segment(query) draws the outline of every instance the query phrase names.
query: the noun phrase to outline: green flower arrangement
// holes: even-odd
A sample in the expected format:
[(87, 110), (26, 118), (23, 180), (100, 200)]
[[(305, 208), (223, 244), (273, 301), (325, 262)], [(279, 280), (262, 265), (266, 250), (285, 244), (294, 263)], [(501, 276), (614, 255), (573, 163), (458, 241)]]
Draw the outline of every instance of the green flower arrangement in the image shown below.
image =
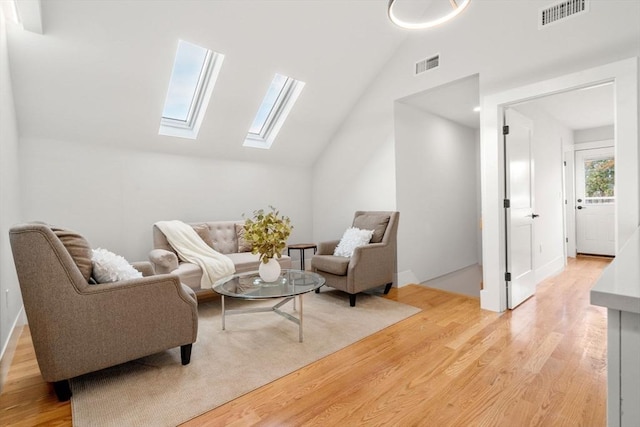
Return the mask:
[(292, 229), (290, 218), (285, 216), (280, 216), (279, 211), (272, 206), (269, 206), (272, 211), (267, 213), (262, 209), (253, 212), (253, 219), (246, 219), (244, 225), (245, 235), (245, 239), (253, 245), (252, 250), (252, 254), (260, 254), (260, 260), (266, 264), (270, 259), (275, 257), (280, 258)]

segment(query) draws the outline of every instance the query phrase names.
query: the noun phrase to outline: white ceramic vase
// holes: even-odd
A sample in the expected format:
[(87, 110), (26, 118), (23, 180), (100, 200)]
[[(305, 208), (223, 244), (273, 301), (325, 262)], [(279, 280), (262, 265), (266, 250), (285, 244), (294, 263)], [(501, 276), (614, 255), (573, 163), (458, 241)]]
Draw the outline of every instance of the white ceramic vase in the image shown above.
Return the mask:
[(279, 263), (272, 257), (267, 263), (261, 262), (260, 263), (258, 271), (261, 278), (264, 282), (275, 282), (280, 275), (281, 271), (281, 267)]

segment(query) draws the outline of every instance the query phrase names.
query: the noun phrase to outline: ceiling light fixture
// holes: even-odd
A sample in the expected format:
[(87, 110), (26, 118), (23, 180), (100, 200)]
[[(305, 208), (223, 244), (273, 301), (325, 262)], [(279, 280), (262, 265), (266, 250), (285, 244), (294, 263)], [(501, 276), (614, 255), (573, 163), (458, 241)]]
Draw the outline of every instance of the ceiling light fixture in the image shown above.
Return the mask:
[(479, 112), (481, 111), (481, 107), (479, 106), (477, 106), (473, 108), (474, 113), (475, 112)]
[(390, 20), (396, 25), (402, 28), (409, 29), (424, 29), (433, 27), (446, 22), (452, 19), (463, 11), (467, 7), (471, 0), (448, 0), (451, 6), (452, 10), (443, 16), (425, 21), (421, 22), (411, 22), (405, 21), (397, 17), (394, 13), (394, 5), (397, 0), (389, 0), (388, 9), (388, 15)]

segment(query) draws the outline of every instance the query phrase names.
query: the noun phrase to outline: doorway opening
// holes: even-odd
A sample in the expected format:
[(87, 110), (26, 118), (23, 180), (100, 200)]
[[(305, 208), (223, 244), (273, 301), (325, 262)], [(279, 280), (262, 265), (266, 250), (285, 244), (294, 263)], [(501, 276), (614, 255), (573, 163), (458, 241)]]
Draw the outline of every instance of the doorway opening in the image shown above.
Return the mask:
[[(505, 196), (503, 184), (504, 180), (502, 142), (502, 117), (506, 108), (542, 97), (612, 82), (614, 111), (615, 189), (615, 244), (616, 254), (620, 247), (635, 231), (640, 220), (640, 197), (638, 130), (638, 65), (636, 57), (534, 83), (484, 97), (482, 101), (481, 131), (482, 171), (483, 255), (483, 274), (484, 288), (481, 292), (481, 308), (501, 312), (507, 309), (507, 283), (505, 279), (506, 263), (505, 225), (503, 203)], [(549, 192), (562, 199), (562, 188), (559, 193)], [(566, 206), (575, 201), (568, 198)], [(535, 158), (546, 159), (545, 155)], [(563, 263), (567, 258), (560, 256)]]
[(399, 99), (394, 103), (394, 122), (396, 166), (396, 187), (397, 207), (402, 213), (403, 226), (398, 231), (399, 283), (420, 283), (433, 287), (479, 297), (482, 283), (481, 265), (480, 184), (479, 111), (479, 76), (476, 74)]
[(505, 123), (509, 128), (504, 137), (505, 151), (505, 198), (511, 205), (505, 208), (505, 264), (508, 275), (507, 300), (508, 308), (513, 308), (534, 294), (537, 283), (562, 270), (566, 264), (566, 256), (575, 257), (576, 253), (613, 256), (615, 252), (615, 144), (613, 83), (583, 87), (510, 105), (505, 110)]
[(574, 156), (575, 162), (575, 193), (576, 206), (574, 219), (576, 232), (575, 239), (576, 253), (582, 255), (606, 256), (611, 257), (615, 256), (615, 160), (614, 143), (608, 146), (608, 141), (602, 141), (599, 148), (576, 149)]

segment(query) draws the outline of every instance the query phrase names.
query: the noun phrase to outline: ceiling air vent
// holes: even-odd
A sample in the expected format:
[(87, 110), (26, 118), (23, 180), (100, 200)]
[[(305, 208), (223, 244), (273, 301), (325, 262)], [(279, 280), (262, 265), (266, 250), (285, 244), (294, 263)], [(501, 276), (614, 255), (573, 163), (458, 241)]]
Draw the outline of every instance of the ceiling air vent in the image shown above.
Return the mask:
[(570, 17), (585, 13), (589, 11), (589, 0), (566, 0), (564, 1), (557, 2), (550, 6), (539, 10), (538, 23), (538, 28), (543, 28), (551, 24), (553, 24)]
[(439, 55), (436, 55), (429, 58), (419, 61), (415, 63), (415, 75), (418, 75), (429, 70), (439, 67)]

